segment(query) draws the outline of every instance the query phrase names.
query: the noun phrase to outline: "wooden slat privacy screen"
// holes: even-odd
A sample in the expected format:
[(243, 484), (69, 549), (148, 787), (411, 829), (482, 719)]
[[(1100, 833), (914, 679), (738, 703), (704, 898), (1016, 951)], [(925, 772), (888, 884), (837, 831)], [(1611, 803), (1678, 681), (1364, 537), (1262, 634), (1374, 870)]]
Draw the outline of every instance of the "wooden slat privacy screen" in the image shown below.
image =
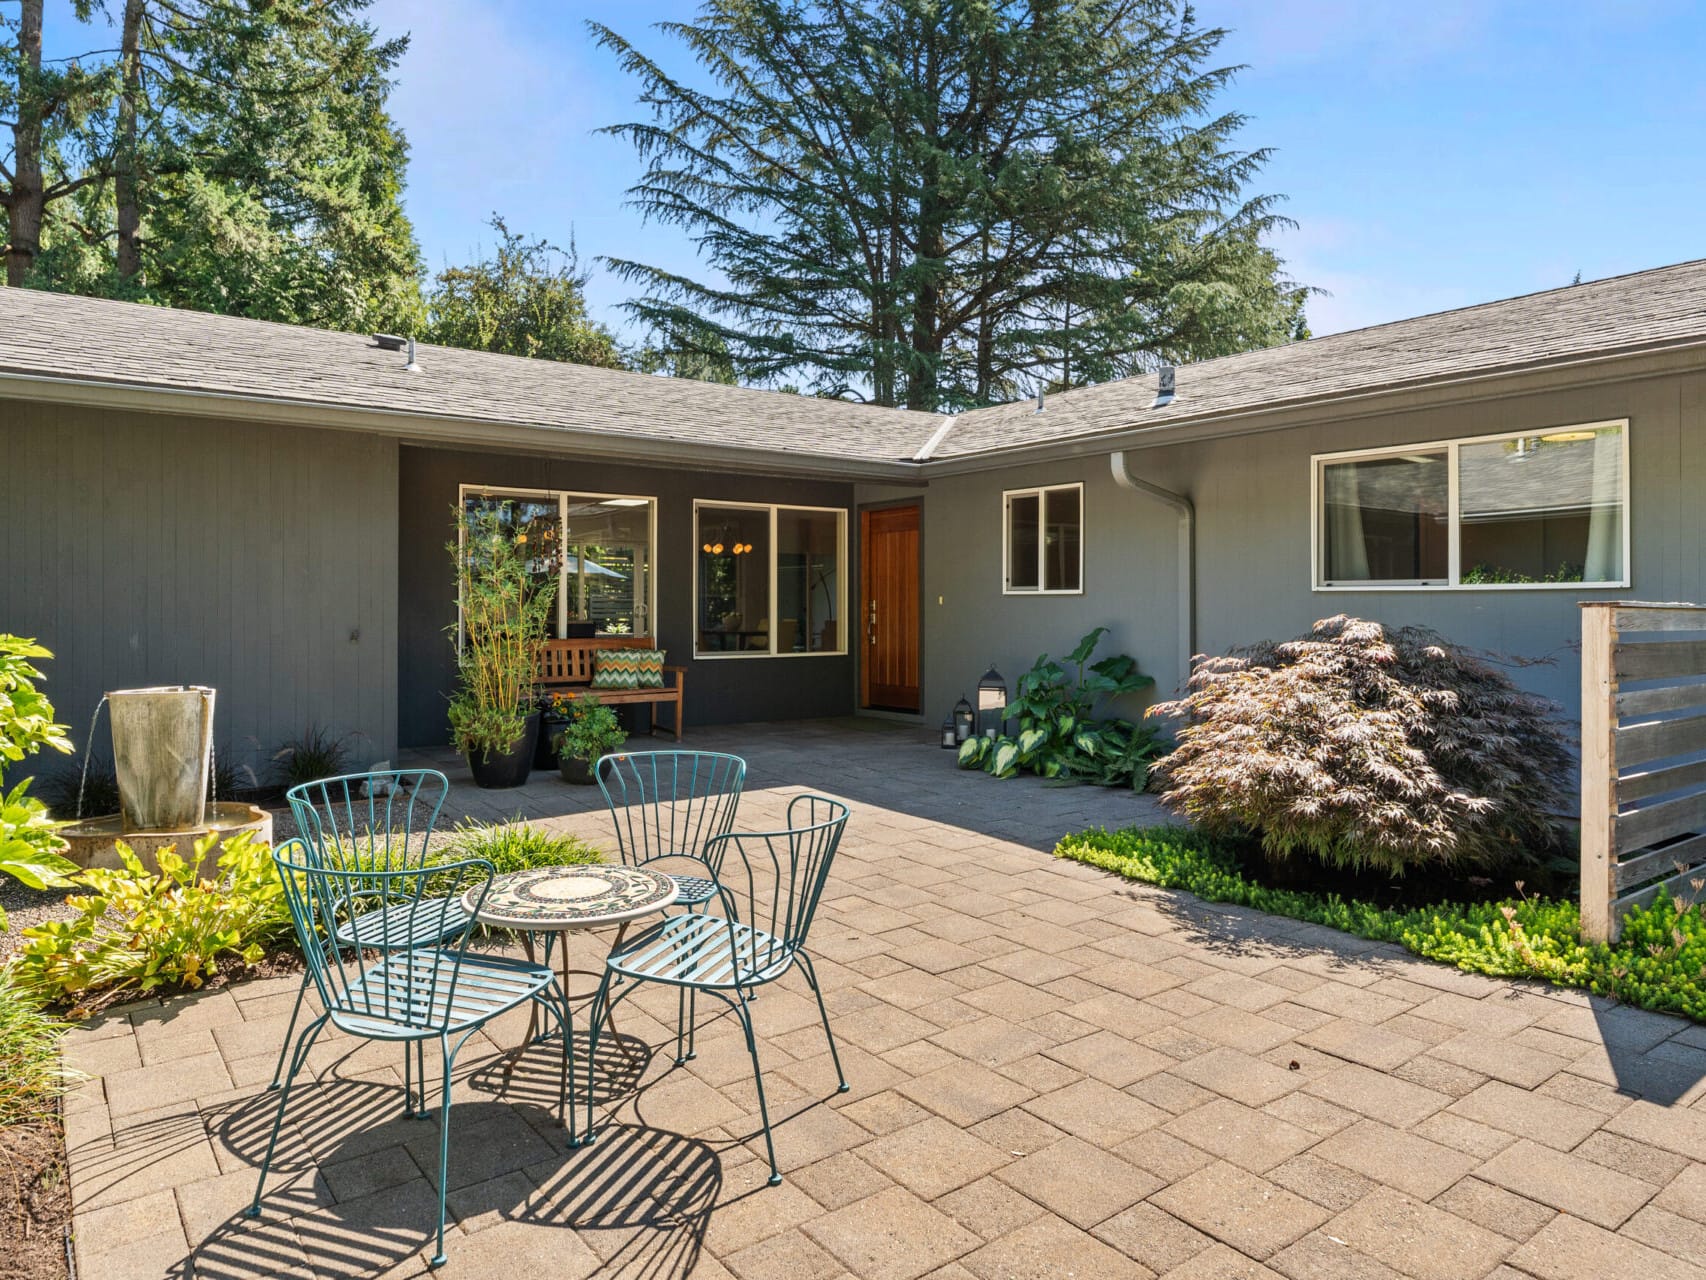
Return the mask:
[(1652, 903), (1663, 893), (1695, 897), (1693, 881), (1706, 879), (1706, 606), (1674, 603), (1597, 602), (1582, 604), (1581, 915), (1583, 936), (1590, 941), (1615, 940), (1627, 909)]

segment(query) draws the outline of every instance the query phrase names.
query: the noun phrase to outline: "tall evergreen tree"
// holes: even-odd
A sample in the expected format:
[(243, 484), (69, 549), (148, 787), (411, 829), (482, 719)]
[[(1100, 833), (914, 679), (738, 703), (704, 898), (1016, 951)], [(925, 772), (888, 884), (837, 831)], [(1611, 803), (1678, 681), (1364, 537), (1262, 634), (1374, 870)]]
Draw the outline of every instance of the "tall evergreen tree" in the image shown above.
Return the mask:
[[(0, 155), (0, 206), (8, 239), (8, 283), (148, 299), (166, 304), (342, 328), (402, 326), (418, 311), (418, 251), (400, 203), (407, 144), (384, 110), (390, 79), (407, 41), (380, 42), (363, 17), (370, 0), (115, 0), (116, 54), (95, 54), (40, 68), (41, 0), (19, 0), (20, 16), (0, 49), (0, 106), (13, 109), (11, 149)], [(90, 25), (106, 12), (81, 0), (69, 16)]]
[(468, 266), (447, 268), (438, 274), (427, 298), (426, 340), (443, 345), (614, 368), (624, 367), (613, 334), (590, 318), (584, 291), (589, 275), (581, 266), (572, 239), (567, 252), (542, 239), (529, 241), (494, 214), (491, 224), (499, 239), (492, 255)]
[(629, 259), (610, 264), (641, 290), (629, 311), (659, 333), (714, 331), (743, 379), (804, 378), (814, 391), (930, 410), (1008, 399), (1036, 385), (1077, 385), (1153, 366), (1285, 341), (1301, 331), (1304, 290), (1289, 281), (1262, 237), (1279, 223), (1272, 197), (1247, 192), (1268, 153), (1235, 146), (1245, 117), (1215, 107), (1236, 68), (1211, 65), (1224, 32), (1200, 27), (1190, 6), (1170, 0), (709, 0), (694, 21), (660, 24), (698, 61), (711, 87), (691, 85), (604, 24), (591, 29), (640, 81), (652, 118), (615, 126), (649, 163), (630, 196), (645, 215), (688, 231), (714, 274), (697, 280)]

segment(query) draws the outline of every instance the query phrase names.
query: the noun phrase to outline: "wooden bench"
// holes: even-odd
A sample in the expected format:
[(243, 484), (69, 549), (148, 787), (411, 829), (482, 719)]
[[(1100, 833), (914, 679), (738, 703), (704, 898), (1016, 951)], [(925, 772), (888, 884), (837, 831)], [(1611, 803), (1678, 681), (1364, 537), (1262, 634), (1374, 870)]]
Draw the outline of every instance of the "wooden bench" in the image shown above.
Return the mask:
[[(594, 672), (594, 655), (597, 651), (621, 648), (655, 648), (655, 642), (649, 637), (608, 636), (596, 638), (547, 640), (540, 656), (537, 682), (541, 687), (554, 690), (573, 689), (596, 695), (602, 703), (613, 705), (635, 703), (668, 704), (673, 706), (675, 741), (682, 740), (685, 667), (673, 665), (664, 667), (666, 685), (660, 688), (616, 689), (593, 689), (589, 688)], [(670, 672), (674, 676), (673, 684), (666, 682)]]

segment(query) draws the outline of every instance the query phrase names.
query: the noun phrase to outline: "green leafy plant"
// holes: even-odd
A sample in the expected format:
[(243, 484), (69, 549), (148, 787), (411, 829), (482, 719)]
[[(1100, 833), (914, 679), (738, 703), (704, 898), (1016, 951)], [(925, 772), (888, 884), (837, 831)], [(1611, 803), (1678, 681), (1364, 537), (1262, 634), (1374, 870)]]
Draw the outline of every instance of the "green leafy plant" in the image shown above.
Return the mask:
[(1561, 785), (1575, 765), (1551, 703), (1521, 690), (1500, 670), (1424, 628), (1385, 629), (1377, 623), (1341, 615), (1318, 622), (1307, 636), (1197, 663), (1185, 699), (1152, 707), (1150, 714), (1183, 717), (1178, 747), (1159, 764), (1164, 803), (1212, 833), (1256, 836), (1265, 854), (1279, 863), (1303, 855), (1333, 866), (1374, 868), (1396, 876), (1413, 867), (1493, 869), (1545, 862), (1562, 844), (1558, 815), (1570, 807)]
[(62, 1065), (57, 1044), (65, 1029), (63, 1021), (46, 1011), (39, 1000), (18, 988), (8, 969), (0, 968), (0, 1128), (47, 1118), (53, 1114), (53, 1099), (64, 1091), (70, 1075)]
[[(0, 632), (0, 871), (37, 890), (62, 886), (77, 866), (62, 856), (66, 844), (43, 802), (28, 794), (30, 779), (22, 779), (7, 792), (4, 785), (4, 769), (46, 748), (69, 754), (71, 746), (65, 727), (55, 722), (51, 703), (34, 685), (43, 675), (31, 660), (52, 656), (49, 650), (28, 639)], [(4, 911), (0, 909), (0, 929), (7, 923)]]
[(1154, 679), (1141, 673), (1134, 658), (1121, 654), (1090, 663), (1090, 657), (1108, 628), (1098, 627), (1083, 637), (1066, 659), (1071, 669), (1045, 654), (1019, 679), (1015, 699), (1004, 709), (1003, 720), (1017, 721), (1017, 732), (1011, 736), (968, 738), (960, 747), (958, 760), (962, 768), (981, 768), (1001, 779), (1026, 771), (1048, 779), (1141, 789), (1147, 784), (1150, 763), (1159, 753), (1157, 728), (1116, 718), (1098, 719), (1093, 715), (1100, 700), (1132, 694), (1152, 686)]
[(1106, 869), (1134, 880), (1187, 891), (1209, 901), (1228, 902), (1329, 927), (1369, 939), (1395, 943), (1424, 958), (1495, 976), (1537, 978), (1706, 1022), (1706, 915), (1697, 899), (1666, 897), (1626, 915), (1621, 940), (1611, 945), (1582, 942), (1579, 911), (1573, 902), (1524, 895), (1510, 900), (1476, 903), (1440, 902), (1412, 908), (1395, 908), (1341, 896), (1267, 886), (1241, 872), (1234, 849), (1225, 841), (1191, 828), (1167, 826), (1089, 831), (1062, 839), (1054, 855)]
[(362, 735), (354, 731), (338, 736), (322, 726), (310, 724), (300, 736), (286, 742), (273, 756), (280, 780), (287, 789), (297, 785), (343, 774), (346, 770), (350, 744)]
[(456, 645), (458, 686), (448, 709), (454, 746), (466, 755), (479, 751), (486, 758), (512, 750), (525, 733), (540, 652), (546, 638), (556, 592), (556, 575), (538, 573), (538, 561), (553, 554), (549, 549), (529, 544), (527, 532), (513, 526), (511, 502), (468, 510), (460, 505), (453, 509), (459, 538), (448, 546), (456, 571), (462, 622), (449, 630)]
[(454, 827), (435, 848), (432, 861), (445, 862), (468, 858), (482, 858), (492, 863), (496, 874), (547, 866), (594, 865), (604, 860), (598, 850), (578, 837), (533, 826), (518, 818), (512, 822), (494, 825), (466, 822)]
[(1582, 582), (1585, 576), (1585, 565), (1565, 562), (1538, 578), (1515, 570), (1479, 563), (1464, 571), (1461, 580), (1465, 585), (1485, 585)]
[(290, 928), (288, 911), (269, 846), (242, 832), (226, 840), (210, 867), (217, 834), (200, 838), (187, 859), (168, 846), (155, 855), (159, 871), (150, 870), (126, 844), (119, 842), (120, 869), (84, 869), (76, 879), (85, 892), (67, 897), (77, 915), (22, 930), (25, 943), (12, 962), (13, 979), (25, 993), (45, 1001), (70, 1005), (68, 1017), (83, 1018), (110, 1004), (167, 986), (199, 987), (227, 961), (251, 966), (264, 957), (266, 947)]
[(558, 751), (560, 759), (583, 761), (590, 764), (604, 755), (620, 748), (627, 741), (627, 735), (612, 709), (601, 702), (595, 694), (587, 694), (576, 698), (569, 709), (569, 718), (559, 740)]

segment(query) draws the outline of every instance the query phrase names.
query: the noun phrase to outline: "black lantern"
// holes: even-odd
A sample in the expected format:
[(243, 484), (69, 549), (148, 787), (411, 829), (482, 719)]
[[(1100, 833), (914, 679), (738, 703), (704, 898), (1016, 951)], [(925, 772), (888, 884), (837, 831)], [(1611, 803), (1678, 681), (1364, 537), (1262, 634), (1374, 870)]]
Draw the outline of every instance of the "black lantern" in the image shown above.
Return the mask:
[(954, 720), (952, 716), (944, 719), (941, 726), (940, 737), (940, 746), (944, 749), (955, 749), (958, 744)]
[(963, 743), (972, 735), (974, 726), (974, 714), (972, 706), (963, 695), (955, 705), (952, 714), (952, 722), (956, 743)]
[(998, 737), (1004, 727), (1005, 719), (1004, 714), (1008, 701), (1008, 691), (1003, 679), (993, 665), (978, 682), (978, 730), (985, 737)]

